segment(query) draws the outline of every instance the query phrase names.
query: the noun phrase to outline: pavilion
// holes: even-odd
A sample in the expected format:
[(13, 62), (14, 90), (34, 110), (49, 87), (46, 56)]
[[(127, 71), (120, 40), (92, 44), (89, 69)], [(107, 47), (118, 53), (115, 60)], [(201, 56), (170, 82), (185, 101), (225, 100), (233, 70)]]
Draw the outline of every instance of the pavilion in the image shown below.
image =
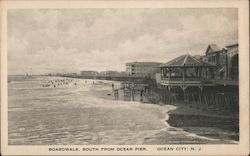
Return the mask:
[(166, 90), (171, 90), (171, 88), (181, 88), (183, 92), (183, 97), (185, 102), (187, 100), (186, 95), (186, 90), (188, 87), (195, 88), (193, 87), (198, 88), (202, 91), (203, 87), (206, 86), (214, 86), (214, 85), (211, 80), (214, 78), (215, 66), (205, 62), (200, 59), (197, 58), (188, 54), (187, 54), (180, 56), (164, 64), (160, 65), (161, 71), (161, 85), (162, 87), (168, 89)]

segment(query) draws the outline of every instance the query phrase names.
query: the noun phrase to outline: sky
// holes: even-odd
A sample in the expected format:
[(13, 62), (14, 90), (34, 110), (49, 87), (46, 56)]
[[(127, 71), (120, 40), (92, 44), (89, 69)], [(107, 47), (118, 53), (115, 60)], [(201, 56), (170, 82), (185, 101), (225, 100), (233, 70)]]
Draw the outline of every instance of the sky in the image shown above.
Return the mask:
[(135, 9), (93, 9), (12, 9), (8, 10), (7, 21), (8, 74), (22, 74), (26, 73), (37, 74), (42, 74), (58, 72), (68, 73), (71, 72), (78, 72), (82, 70), (95, 70), (99, 71), (110, 70), (124, 71), (126, 62), (136, 61), (167, 62), (176, 57), (184, 54), (199, 55), (204, 55), (208, 44), (217, 44), (222, 47), (228, 45), (233, 44), (238, 42), (238, 18), (237, 9), (171, 9), (167, 8)]

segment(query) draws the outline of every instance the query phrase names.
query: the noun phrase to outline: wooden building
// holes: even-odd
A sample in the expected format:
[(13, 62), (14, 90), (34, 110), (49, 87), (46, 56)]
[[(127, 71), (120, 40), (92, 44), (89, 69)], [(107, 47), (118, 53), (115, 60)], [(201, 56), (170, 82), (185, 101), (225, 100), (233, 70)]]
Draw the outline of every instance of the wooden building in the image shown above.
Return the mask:
[(229, 80), (234, 80), (238, 81), (239, 76), (239, 72), (238, 55), (238, 44), (232, 44), (234, 45), (229, 45), (225, 47), (225, 49), (227, 56), (227, 68), (228, 72), (226, 73), (228, 73), (227, 78)]
[[(227, 82), (234, 81), (238, 81), (238, 44), (229, 45), (222, 48), (215, 44), (209, 44), (204, 56), (202, 57), (203, 61), (216, 66), (215, 73), (215, 79), (218, 80), (230, 80)], [(228, 81), (223, 81), (226, 82)]]
[[(177, 93), (180, 88), (182, 91), (182, 93), (180, 93), (184, 101), (188, 101), (186, 94), (188, 89), (190, 89), (194, 87), (197, 89), (202, 90), (204, 86), (213, 86), (214, 84), (209, 80), (213, 79), (214, 75), (214, 70), (215, 66), (202, 61), (188, 54), (187, 54), (176, 58), (166, 63), (161, 65), (162, 76), (161, 81), (161, 86), (169, 91), (173, 88), (173, 90), (177, 91)], [(165, 94), (169, 94), (169, 92), (168, 93)]]
[(225, 49), (226, 48), (222, 48), (215, 44), (209, 44), (207, 48), (205, 54), (203, 58), (203, 61), (216, 66), (215, 71), (215, 75), (214, 79), (218, 79), (223, 80), (227, 79), (227, 55)]
[[(192, 107), (203, 108), (201, 109), (217, 111), (218, 110), (221, 112), (237, 112), (239, 105), (239, 97), (237, 73), (238, 62), (237, 58), (237, 54), (234, 54), (230, 60), (228, 58), (228, 48), (220, 49), (209, 46), (206, 52), (205, 56), (199, 58), (192, 56), (188, 54), (180, 56), (160, 66), (161, 70), (161, 87), (164, 91), (164, 100), (169, 103), (173, 102), (176, 103), (176, 102), (183, 103)], [(220, 73), (223, 67), (224, 68), (225, 74), (221, 77)], [(224, 62), (220, 59), (225, 59), (225, 62)], [(228, 63), (231, 62), (231, 65)], [(233, 51), (232, 49), (229, 50)]]

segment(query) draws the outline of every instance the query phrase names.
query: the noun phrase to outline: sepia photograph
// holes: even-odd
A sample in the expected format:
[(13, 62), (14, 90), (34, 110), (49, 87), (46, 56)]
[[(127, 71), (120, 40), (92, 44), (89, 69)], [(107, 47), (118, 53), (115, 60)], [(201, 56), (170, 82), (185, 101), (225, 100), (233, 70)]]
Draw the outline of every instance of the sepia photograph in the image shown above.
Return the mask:
[[(6, 134), (6, 146), (20, 147), (47, 146), (47, 152), (69, 152), (114, 151), (148, 151), (147, 145), (161, 145), (154, 149), (159, 152), (174, 151), (200, 151), (204, 145), (227, 145), (237, 146), (241, 145), (241, 139), (240, 122), (242, 105), (249, 105), (248, 101), (244, 102), (240, 97), (240, 87), (241, 73), (239, 56), (249, 52), (249, 48), (240, 52), (241, 43), (240, 39), (239, 8), (235, 7), (180, 8), (154, 7), (93, 7), (71, 8), (13, 8), (6, 9), (6, 95), (6, 119)], [(3, 72), (1, 72), (1, 83), (3, 83)], [(119, 147), (113, 147), (108, 145), (115, 145)], [(129, 145), (137, 145), (136, 148)]]

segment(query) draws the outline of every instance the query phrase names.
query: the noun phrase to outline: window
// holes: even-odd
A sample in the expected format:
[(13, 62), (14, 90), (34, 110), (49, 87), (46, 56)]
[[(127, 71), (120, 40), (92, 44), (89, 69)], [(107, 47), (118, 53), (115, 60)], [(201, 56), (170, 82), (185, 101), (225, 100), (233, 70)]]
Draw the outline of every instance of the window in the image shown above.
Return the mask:
[(216, 58), (217, 57), (213, 56), (212, 57), (211, 61), (214, 62), (215, 62)]

